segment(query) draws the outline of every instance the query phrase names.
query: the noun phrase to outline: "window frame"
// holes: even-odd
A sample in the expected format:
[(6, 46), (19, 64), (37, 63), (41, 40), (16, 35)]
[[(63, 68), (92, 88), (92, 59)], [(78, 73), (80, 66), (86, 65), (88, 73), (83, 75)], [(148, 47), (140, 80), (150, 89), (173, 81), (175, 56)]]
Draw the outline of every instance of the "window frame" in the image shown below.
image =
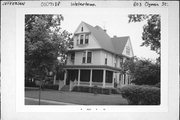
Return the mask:
[(82, 63), (86, 63), (86, 51), (83, 51), (82, 56)]
[(105, 65), (107, 65), (108, 61), (108, 55), (109, 54), (105, 53)]
[[(82, 33), (80, 36), (80, 43), (78, 44), (83, 45), (84, 41), (84, 35)], [(81, 44), (81, 42), (82, 42), (82, 43)]]
[[(83, 51), (82, 56), (82, 64), (88, 63), (88, 64), (91, 63), (92, 63), (93, 52), (92, 51)], [(91, 53), (91, 57), (90, 62), (88, 62), (88, 53), (90, 52)]]
[(89, 35), (85, 34), (85, 44), (89, 44)]
[[(87, 64), (88, 63), (92, 63), (92, 51), (87, 51)], [(89, 59), (88, 58), (90, 58), (90, 61), (91, 62), (88, 62)], [(88, 55), (88, 53), (90, 53), (90, 57)]]
[[(70, 57), (71, 57), (71, 61), (73, 61), (74, 62), (75, 61), (75, 52), (72, 53), (70, 54), (71, 55)], [(72, 57), (73, 56), (73, 57)], [(72, 59), (73, 58), (73, 59)]]

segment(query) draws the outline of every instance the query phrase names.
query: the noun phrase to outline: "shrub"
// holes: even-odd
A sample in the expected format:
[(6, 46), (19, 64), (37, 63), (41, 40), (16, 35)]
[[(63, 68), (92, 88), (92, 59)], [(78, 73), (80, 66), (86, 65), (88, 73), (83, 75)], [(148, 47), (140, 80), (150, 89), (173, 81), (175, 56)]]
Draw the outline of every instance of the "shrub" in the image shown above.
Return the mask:
[(159, 105), (160, 103), (160, 89), (156, 87), (144, 86), (132, 85), (128, 85), (121, 88), (120, 92), (121, 90), (122, 97), (126, 98), (127, 99), (129, 104), (134, 105), (139, 105), (137, 104), (146, 105)]
[(160, 82), (156, 84), (153, 86), (156, 87), (160, 88)]
[(25, 81), (25, 87), (37, 87), (35, 83), (36, 82)]
[(47, 85), (43, 85), (42, 88), (45, 89), (49, 89), (58, 90), (59, 86), (60, 85), (56, 85), (48, 84)]
[(108, 94), (106, 95), (113, 94), (118, 94), (120, 93), (116, 90), (118, 89), (112, 88), (103, 88), (96, 86), (91, 87), (85, 86), (75, 86), (72, 91), (79, 92), (85, 92), (97, 94)]

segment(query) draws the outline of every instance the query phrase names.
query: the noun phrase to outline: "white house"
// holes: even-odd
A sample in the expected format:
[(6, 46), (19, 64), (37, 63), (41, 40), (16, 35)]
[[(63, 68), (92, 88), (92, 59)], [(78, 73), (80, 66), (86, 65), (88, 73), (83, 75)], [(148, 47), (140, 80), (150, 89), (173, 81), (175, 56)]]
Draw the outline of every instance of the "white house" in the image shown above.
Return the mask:
[(125, 60), (134, 56), (130, 38), (129, 36), (122, 37), (118, 37), (114, 36), (112, 39), (106, 32), (106, 30), (103, 30), (101, 27), (97, 26), (94, 27), (84, 22), (81, 22), (74, 34), (73, 39), (73, 49), (68, 50), (68, 56), (67, 63), (65, 67), (65, 71), (63, 84), (65, 85), (69, 85), (71, 80), (72, 81), (76, 81), (75, 85), (82, 86), (96, 86), (94, 85), (101, 87), (114, 87), (115, 82), (119, 85), (129, 84), (130, 82), (129, 75), (125, 74), (122, 74), (122, 65)]

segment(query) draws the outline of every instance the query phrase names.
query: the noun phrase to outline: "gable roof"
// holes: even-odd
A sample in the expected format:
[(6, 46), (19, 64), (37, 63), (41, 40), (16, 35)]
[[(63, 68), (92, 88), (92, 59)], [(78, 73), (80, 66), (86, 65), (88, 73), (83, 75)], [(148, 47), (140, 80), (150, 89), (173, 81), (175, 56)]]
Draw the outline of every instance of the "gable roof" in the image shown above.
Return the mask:
[(97, 26), (94, 27), (84, 22), (83, 22), (90, 31), (95, 38), (99, 44), (103, 49), (116, 54), (121, 55), (127, 42), (129, 38), (129, 36), (121, 37), (116, 37), (110, 38), (110, 37), (101, 27)]
[(126, 46), (126, 44), (129, 38), (129, 36), (125, 36), (123, 37), (115, 37), (111, 38), (111, 40), (113, 44), (115, 51), (115, 53), (120, 54), (122, 54), (123, 51), (125, 46)]

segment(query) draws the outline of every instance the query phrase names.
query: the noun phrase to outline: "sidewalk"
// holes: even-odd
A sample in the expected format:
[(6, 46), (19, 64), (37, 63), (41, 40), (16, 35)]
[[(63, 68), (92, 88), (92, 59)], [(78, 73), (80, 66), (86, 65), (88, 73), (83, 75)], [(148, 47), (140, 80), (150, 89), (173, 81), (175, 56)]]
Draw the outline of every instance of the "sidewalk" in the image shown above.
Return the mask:
[[(123, 96), (120, 95), (107, 95), (99, 94), (95, 95), (91, 93), (73, 92), (68, 92), (56, 91), (50, 90), (52, 91), (46, 90), (42, 91), (41, 92), (41, 99), (45, 100), (49, 100), (51, 101), (67, 103), (83, 105), (125, 105), (127, 104), (127, 100), (121, 97)], [(25, 97), (29, 98), (33, 98), (38, 99), (39, 92), (36, 90), (27, 90), (29, 91), (25, 91)]]
[[(41, 105), (76, 105), (74, 104), (62, 102), (53, 101), (49, 100), (45, 100), (41, 99), (40, 102)], [(31, 98), (25, 97), (25, 104), (28, 105), (39, 105), (39, 99), (33, 98)]]

